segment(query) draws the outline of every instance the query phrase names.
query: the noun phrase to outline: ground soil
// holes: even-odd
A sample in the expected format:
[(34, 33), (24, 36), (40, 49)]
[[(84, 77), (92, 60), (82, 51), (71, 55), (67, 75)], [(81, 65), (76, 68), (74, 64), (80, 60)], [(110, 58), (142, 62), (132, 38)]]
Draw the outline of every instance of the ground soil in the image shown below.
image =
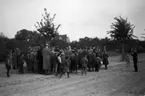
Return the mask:
[(61, 78), (59, 78), (53, 75), (47, 75), (31, 74), (29, 73), (21, 75), (16, 72), (17, 71), (12, 71), (11, 77), (6, 77), (4, 65), (3, 67), (1, 63), (0, 70), (0, 96), (144, 96), (145, 92), (145, 74), (144, 76), (145, 70), (145, 66), (144, 55), (141, 54), (139, 57), (139, 62), (138, 64), (139, 68), (139, 72), (133, 72), (133, 66), (132, 61), (130, 66), (127, 66), (125, 62), (120, 62), (119, 60), (120, 56), (116, 56), (112, 57), (109, 58), (110, 63), (109, 68), (108, 70), (105, 70), (103, 65), (99, 72), (89, 72), (87, 76), (83, 76), (79, 73), (77, 74), (73, 74), (69, 75), (71, 76), (70, 78), (66, 78), (65, 76)]

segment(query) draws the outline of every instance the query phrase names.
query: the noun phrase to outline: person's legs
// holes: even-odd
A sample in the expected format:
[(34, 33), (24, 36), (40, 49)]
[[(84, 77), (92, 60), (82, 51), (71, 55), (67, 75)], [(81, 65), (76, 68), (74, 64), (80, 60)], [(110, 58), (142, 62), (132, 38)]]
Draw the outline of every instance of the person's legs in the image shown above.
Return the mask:
[(137, 61), (134, 61), (134, 66), (135, 72), (139, 72), (138, 71)]
[(41, 70), (40, 61), (37, 62), (38, 70), (39, 75), (41, 72)]
[(24, 72), (24, 70), (23, 63), (21, 69), (22, 75)]
[(51, 75), (53, 73), (54, 63), (55, 62), (51, 61), (50, 70)]
[(99, 72), (99, 64), (97, 64), (96, 67), (96, 72)]
[(87, 74), (87, 66), (84, 70), (85, 74), (86, 77)]
[(22, 74), (23, 72), (23, 66), (24, 65), (20, 64), (19, 69), (19, 73)]
[(95, 63), (95, 71), (97, 71), (97, 67)]
[(70, 76), (69, 77), (69, 72), (66, 72), (67, 77), (69, 78)]
[(84, 71), (84, 67), (82, 67), (82, 72), (81, 72), (83, 76)]
[(10, 77), (9, 72), (11, 70), (7, 69), (7, 77)]
[(6, 65), (7, 73), (7, 77), (10, 77), (10, 74), (9, 74), (11, 67), (10, 65)]
[(44, 70), (45, 75), (47, 75), (47, 69)]
[(105, 65), (105, 69), (108, 69), (108, 67), (106, 63)]
[(91, 71), (91, 65), (90, 60), (87, 65), (88, 69), (88, 71)]
[(64, 72), (64, 69), (61, 65), (60, 70), (60, 76), (61, 78)]

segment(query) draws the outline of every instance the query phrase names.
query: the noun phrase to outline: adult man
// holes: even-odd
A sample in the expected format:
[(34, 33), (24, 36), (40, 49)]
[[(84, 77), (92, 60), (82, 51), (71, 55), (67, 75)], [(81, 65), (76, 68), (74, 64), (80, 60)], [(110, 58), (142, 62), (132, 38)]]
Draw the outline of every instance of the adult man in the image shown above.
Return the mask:
[(89, 61), (88, 65), (89, 71), (94, 71), (94, 67), (96, 67), (94, 65), (95, 55), (91, 50), (88, 55), (88, 63)]
[(134, 52), (131, 53), (131, 54), (133, 57), (134, 66), (135, 72), (138, 72), (138, 68), (137, 64), (138, 60), (138, 54), (136, 49), (135, 48)]
[(109, 65), (108, 57), (109, 57), (106, 51), (105, 53), (104, 51), (103, 56), (103, 65), (105, 65), (105, 69), (108, 69), (108, 63)]
[(50, 61), (50, 49), (47, 47), (50, 45), (46, 44), (46, 47), (42, 50), (43, 58), (43, 70), (44, 70), (46, 75), (49, 73), (47, 72), (51, 70), (49, 70), (50, 68), (50, 64), (51, 66)]
[(40, 74), (43, 73), (43, 59), (42, 52), (43, 46), (40, 46), (40, 48), (37, 52), (37, 56), (38, 64), (38, 71)]
[(12, 63), (13, 69), (16, 69), (17, 61), (17, 57), (16, 50), (13, 50), (12, 55)]

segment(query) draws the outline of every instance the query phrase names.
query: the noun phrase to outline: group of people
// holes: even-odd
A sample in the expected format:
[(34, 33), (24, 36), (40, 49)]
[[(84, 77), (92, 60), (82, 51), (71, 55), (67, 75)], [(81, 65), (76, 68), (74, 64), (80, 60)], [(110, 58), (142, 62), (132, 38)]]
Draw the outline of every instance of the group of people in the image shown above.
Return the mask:
[(22, 53), (18, 48), (10, 52), (6, 64), (7, 72), (7, 76), (9, 76), (10, 67), (7, 66), (12, 65), (13, 69), (18, 69), (18, 72), (22, 74), (24, 73), (24, 63), (27, 67), (28, 72), (33, 72), (42, 74), (46, 74), (46, 75), (50, 74), (54, 74), (57, 76), (59, 75), (60, 77), (65, 74), (69, 79), (70, 75), (69, 74), (73, 72), (77, 73), (79, 69), (81, 72), (82, 76), (83, 74), (87, 75), (87, 71), (94, 71), (99, 72), (99, 70), (102, 64), (104, 64), (106, 70), (108, 67), (109, 62), (108, 59), (109, 56), (108, 56), (107, 52), (101, 52), (100, 49), (98, 49), (94, 47), (86, 48), (88, 47), (77, 49), (78, 48), (74, 48), (72, 49), (69, 45), (68, 47), (64, 49), (60, 49), (57, 47), (50, 47), (47, 43), (45, 47), (41, 46), (40, 46), (36, 48), (28, 48), (28, 49), (27, 53)]

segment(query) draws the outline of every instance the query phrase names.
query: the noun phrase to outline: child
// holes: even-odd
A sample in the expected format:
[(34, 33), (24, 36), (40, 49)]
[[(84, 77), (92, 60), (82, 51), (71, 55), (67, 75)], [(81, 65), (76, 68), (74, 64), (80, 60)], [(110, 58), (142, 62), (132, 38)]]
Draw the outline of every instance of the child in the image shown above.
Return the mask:
[(7, 77), (10, 77), (10, 74), (9, 73), (11, 69), (11, 63), (12, 63), (10, 55), (7, 56), (9, 57), (7, 57), (5, 65), (7, 70)]
[(24, 73), (23, 67), (24, 61), (23, 57), (24, 59), (24, 54), (22, 53), (21, 52), (20, 56), (19, 69), (19, 73), (22, 74)]
[(64, 68), (65, 74), (67, 74), (68, 79), (70, 77), (69, 74), (69, 69), (71, 61), (70, 61), (69, 57), (65, 57)]
[(95, 59), (95, 71), (98, 72), (99, 72), (99, 70), (101, 66), (101, 59), (98, 55)]
[(87, 75), (87, 66), (88, 62), (87, 55), (86, 55), (81, 59), (82, 69), (82, 76), (85, 72), (85, 75)]

